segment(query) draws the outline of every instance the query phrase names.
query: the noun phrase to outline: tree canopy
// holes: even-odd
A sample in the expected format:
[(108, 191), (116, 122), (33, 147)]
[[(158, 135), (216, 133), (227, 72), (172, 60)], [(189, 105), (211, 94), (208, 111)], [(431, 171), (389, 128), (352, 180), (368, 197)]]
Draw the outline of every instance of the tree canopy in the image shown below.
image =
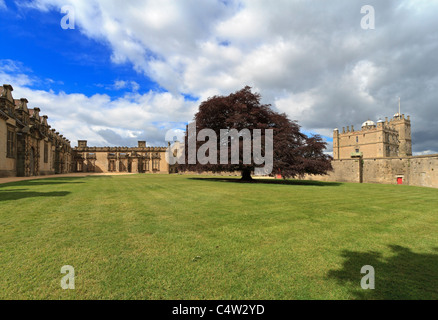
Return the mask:
[[(249, 130), (252, 138), (257, 129), (261, 129), (261, 138), (266, 144), (260, 143), (262, 151), (265, 155), (268, 150), (265, 148), (268, 137), (266, 133), (268, 129), (272, 129), (273, 137), (273, 150), (272, 157), (273, 163), (271, 175), (280, 174), (284, 178), (302, 177), (306, 174), (325, 174), (332, 169), (331, 164), (332, 157), (324, 153), (326, 144), (319, 135), (309, 137), (300, 131), (300, 127), (297, 122), (289, 119), (286, 114), (275, 112), (269, 104), (261, 104), (261, 94), (251, 92), (251, 87), (247, 86), (242, 89), (227, 96), (214, 96), (201, 103), (199, 109), (194, 118), (196, 125), (196, 132), (206, 129), (211, 129), (219, 138), (216, 142), (215, 148), (208, 149), (207, 156), (218, 159), (217, 163), (202, 164), (198, 161), (193, 164), (186, 162), (177, 167), (182, 171), (199, 171), (228, 172), (241, 171), (243, 179), (247, 180), (251, 179), (251, 174), (257, 168), (261, 166), (259, 162), (255, 161), (254, 149), (251, 149), (251, 162), (245, 161), (243, 152), (245, 145), (242, 134), (238, 135), (239, 157), (238, 163), (220, 163), (220, 149), (224, 142), (228, 147), (229, 138), (221, 136), (221, 130), (229, 131), (235, 129), (240, 132)], [(199, 140), (199, 136), (196, 140), (196, 150), (200, 151), (204, 142)], [(187, 129), (185, 138), (186, 146), (189, 141), (189, 131)], [(228, 155), (230, 160), (232, 148), (228, 148)], [(186, 160), (188, 155), (186, 147)]]

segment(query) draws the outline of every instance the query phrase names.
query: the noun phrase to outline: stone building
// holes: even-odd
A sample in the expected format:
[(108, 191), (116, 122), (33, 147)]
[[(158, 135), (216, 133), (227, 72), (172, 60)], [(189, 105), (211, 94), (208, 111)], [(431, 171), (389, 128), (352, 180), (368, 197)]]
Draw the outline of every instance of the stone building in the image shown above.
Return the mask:
[(394, 184), (402, 184), (415, 186), (438, 187), (438, 154), (416, 156), (412, 156), (411, 124), (410, 117), (399, 112), (390, 120), (380, 120), (375, 123), (369, 120), (362, 124), (361, 130), (355, 131), (353, 126), (342, 129), (341, 133), (335, 128), (333, 136), (333, 159), (332, 164), (333, 170), (326, 175), (315, 175), (305, 176), (304, 179), (337, 182), (373, 183)]
[(333, 138), (333, 156), (334, 160), (347, 159), (354, 157), (373, 158), (403, 157), (412, 156), (411, 127), (410, 117), (405, 118), (405, 115), (397, 113), (391, 120), (386, 119), (385, 121), (381, 120), (377, 121), (377, 124), (370, 120), (366, 121), (362, 124), (361, 130), (355, 131), (353, 126), (347, 126), (347, 129), (343, 128), (341, 133), (335, 128)]
[(169, 166), (165, 158), (166, 147), (147, 147), (145, 141), (139, 141), (137, 147), (89, 147), (86, 140), (78, 141), (78, 147), (72, 149), (69, 141), (48, 124), (46, 115), (41, 116), (39, 108), (29, 109), (27, 105), (27, 99), (22, 98), (18, 100), (13, 98), (12, 93), (13, 89), (11, 85), (3, 85), (0, 89), (0, 177), (21, 176), (32, 176), (76, 172), (95, 172), (99, 173), (114, 172), (153, 173), (170, 173), (176, 170), (173, 166)]
[(40, 116), (40, 108), (28, 109), (27, 105), (28, 101), (24, 97), (18, 100), (13, 98), (12, 93), (13, 89), (11, 85), (3, 85), (0, 89), (0, 177), (15, 176), (33, 176), (60, 173), (67, 173), (72, 171), (72, 151), (69, 140), (68, 140), (53, 129), (48, 124), (46, 115)]
[(101, 173), (114, 172), (145, 173), (170, 173), (172, 170), (165, 159), (166, 147), (147, 147), (145, 141), (139, 141), (137, 147), (89, 147), (86, 140), (78, 140), (78, 146), (74, 150), (74, 163), (75, 167), (74, 171), (79, 172), (97, 172)]

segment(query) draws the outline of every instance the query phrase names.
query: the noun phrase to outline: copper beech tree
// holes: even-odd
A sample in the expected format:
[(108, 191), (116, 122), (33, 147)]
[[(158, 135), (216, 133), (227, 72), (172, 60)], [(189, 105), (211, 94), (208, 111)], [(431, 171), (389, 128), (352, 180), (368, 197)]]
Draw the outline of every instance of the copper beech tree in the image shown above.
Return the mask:
[[(292, 121), (284, 114), (278, 113), (272, 110), (270, 104), (261, 104), (261, 94), (251, 92), (251, 88), (247, 86), (241, 90), (226, 96), (214, 96), (201, 103), (199, 110), (195, 115), (196, 132), (206, 129), (212, 129), (219, 138), (221, 131), (235, 129), (240, 132), (247, 128), (251, 133), (256, 129), (261, 129), (261, 139), (265, 139), (265, 133), (267, 129), (273, 129), (273, 158), (271, 175), (281, 174), (283, 178), (301, 177), (306, 174), (325, 174), (332, 169), (331, 164), (332, 158), (324, 153), (326, 144), (319, 135), (309, 137), (302, 133), (296, 121)], [(241, 172), (243, 180), (252, 180), (251, 175), (259, 165), (254, 162), (243, 161), (243, 138), (239, 137), (239, 156), (238, 163), (223, 163), (219, 161), (220, 155), (220, 144), (229, 144), (227, 136), (225, 143), (223, 139), (217, 139), (217, 146), (213, 150), (216, 154), (206, 154), (219, 160), (215, 163), (202, 164), (197, 160), (195, 164), (186, 162), (178, 165), (178, 170), (183, 171)], [(204, 142), (194, 139), (198, 151)], [(188, 146), (189, 130), (186, 130), (185, 139), (185, 145)], [(187, 148), (185, 148), (185, 158), (187, 161), (188, 153)], [(262, 154), (265, 152), (262, 142)], [(229, 148), (229, 158), (232, 150)], [(213, 152), (210, 148), (207, 153)]]

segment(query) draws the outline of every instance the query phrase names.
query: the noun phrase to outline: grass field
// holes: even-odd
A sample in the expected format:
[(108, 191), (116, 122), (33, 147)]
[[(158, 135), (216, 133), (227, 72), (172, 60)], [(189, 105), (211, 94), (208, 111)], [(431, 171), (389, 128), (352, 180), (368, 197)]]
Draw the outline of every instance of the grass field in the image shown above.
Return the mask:
[[(235, 180), (209, 177), (169, 175), (127, 175), (42, 179), (0, 185), (0, 299), (438, 299), (438, 189), (388, 185), (326, 183), (291, 181), (277, 185), (274, 180), (255, 183), (240, 183)], [(375, 290), (361, 290), (361, 268), (364, 264), (374, 266), (376, 274)], [(75, 290), (63, 290), (60, 285), (62, 265), (72, 265), (75, 269)]]

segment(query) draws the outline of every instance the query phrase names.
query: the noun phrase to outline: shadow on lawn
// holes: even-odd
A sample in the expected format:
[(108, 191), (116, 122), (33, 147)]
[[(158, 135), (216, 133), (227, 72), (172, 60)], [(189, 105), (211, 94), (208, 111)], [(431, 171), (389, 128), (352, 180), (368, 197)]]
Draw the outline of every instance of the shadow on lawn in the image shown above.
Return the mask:
[(333, 182), (326, 182), (306, 180), (295, 180), (273, 179), (255, 179), (251, 181), (244, 181), (239, 178), (217, 177), (209, 177), (203, 178), (191, 177), (187, 179), (205, 181), (229, 182), (238, 183), (263, 184), (293, 185), (312, 186), (339, 186), (343, 183)]
[[(17, 192), (18, 190), (2, 190), (4, 191), (0, 191), (0, 201), (17, 200), (34, 197), (59, 197), (67, 195), (71, 193), (66, 191), (44, 192), (33, 192), (31, 191)], [(19, 189), (19, 190), (23, 190), (24, 189)]]
[(26, 180), (6, 183), (4, 184), (0, 184), (0, 201), (15, 200), (19, 200), (24, 198), (39, 197), (59, 197), (66, 196), (72, 192), (66, 191), (41, 192), (33, 191), (29, 191), (29, 189), (13, 189), (5, 190), (5, 188), (21, 186), (19, 187), (28, 187), (48, 185), (82, 184), (86, 182), (76, 180), (90, 179), (101, 178), (112, 178), (109, 176), (83, 176), (81, 177), (66, 177), (44, 178), (30, 180)]
[(95, 178), (112, 178), (109, 176), (85, 176), (81, 177), (70, 177), (42, 178), (29, 180), (25, 180), (0, 184), (0, 188), (12, 187), (19, 186), (24, 186), (28, 187), (46, 185), (72, 184), (81, 184), (85, 182), (81, 181), (76, 180), (82, 180), (86, 178), (88, 179), (90, 178), (94, 179)]
[[(357, 299), (431, 299), (435, 300), (438, 299), (438, 254), (425, 254), (412, 252), (409, 248), (394, 245), (389, 246), (395, 255), (384, 260), (380, 252), (362, 252), (344, 251), (342, 255), (345, 259), (342, 270), (331, 270), (328, 275), (329, 278), (333, 278), (343, 285), (350, 287), (351, 294)], [(374, 267), (375, 273), (375, 289), (371, 289), (365, 290), (361, 288), (361, 278), (366, 275), (360, 273), (361, 269), (365, 264)], [(434, 249), (438, 252), (438, 248)]]

